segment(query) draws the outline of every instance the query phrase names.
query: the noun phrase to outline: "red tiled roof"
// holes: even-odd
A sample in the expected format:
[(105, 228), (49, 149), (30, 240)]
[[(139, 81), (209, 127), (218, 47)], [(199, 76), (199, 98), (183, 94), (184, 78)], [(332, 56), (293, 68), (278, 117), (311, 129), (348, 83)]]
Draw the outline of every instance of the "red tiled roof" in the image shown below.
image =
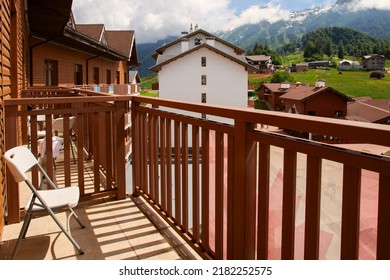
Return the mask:
[(102, 24), (76, 24), (76, 30), (81, 33), (97, 41), (100, 41), (101, 36), (104, 29), (104, 25)]
[(390, 111), (389, 109), (390, 99), (376, 99), (370, 100), (358, 101), (354, 103), (348, 104), (348, 110), (347, 119), (352, 120), (364, 121), (369, 122), (379, 122), (386, 119), (386, 118), (390, 118)]
[(109, 46), (121, 52), (126, 55), (130, 56), (133, 43), (134, 35), (134, 31), (130, 30), (110, 31), (106, 30), (106, 35), (107, 41)]

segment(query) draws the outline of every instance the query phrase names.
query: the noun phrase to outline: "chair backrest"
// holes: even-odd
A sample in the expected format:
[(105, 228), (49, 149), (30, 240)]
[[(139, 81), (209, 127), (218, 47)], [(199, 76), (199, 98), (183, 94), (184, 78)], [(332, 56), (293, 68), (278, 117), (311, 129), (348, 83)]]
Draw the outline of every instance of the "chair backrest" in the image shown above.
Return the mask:
[(19, 146), (12, 148), (5, 152), (4, 157), (9, 168), (16, 182), (21, 182), (27, 180), (28, 178), (26, 174), (32, 167), (38, 164), (38, 162), (36, 158), (28, 148), (24, 146)]
[[(61, 117), (53, 120), (52, 126), (52, 130), (53, 132), (56, 131), (59, 133), (63, 133), (64, 127), (64, 119)], [(75, 122), (75, 116), (71, 116), (70, 118), (69, 116), (69, 128), (71, 129), (73, 126)]]

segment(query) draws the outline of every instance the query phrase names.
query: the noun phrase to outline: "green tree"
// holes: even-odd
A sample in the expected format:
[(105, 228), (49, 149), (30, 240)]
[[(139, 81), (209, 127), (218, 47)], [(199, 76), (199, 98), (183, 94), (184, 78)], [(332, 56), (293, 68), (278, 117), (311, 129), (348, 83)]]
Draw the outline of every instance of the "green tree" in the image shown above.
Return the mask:
[(345, 59), (344, 58), (345, 49), (344, 46), (343, 41), (340, 41), (338, 45), (338, 58), (341, 60)]
[(324, 48), (324, 53), (329, 57), (331, 57), (333, 53), (333, 49), (332, 42), (331, 38), (328, 37), (325, 43)]
[(276, 71), (271, 78), (270, 81), (272, 83), (290, 82), (291, 83), (295, 82), (294, 77), (288, 73), (284, 71)]

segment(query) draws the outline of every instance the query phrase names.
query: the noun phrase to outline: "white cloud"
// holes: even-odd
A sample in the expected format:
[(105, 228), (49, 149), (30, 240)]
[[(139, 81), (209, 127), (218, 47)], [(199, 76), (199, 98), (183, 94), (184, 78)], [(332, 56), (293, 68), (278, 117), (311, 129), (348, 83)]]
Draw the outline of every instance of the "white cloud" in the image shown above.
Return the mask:
[(257, 23), (263, 20), (275, 22), (281, 19), (288, 19), (288, 11), (276, 4), (268, 4), (267, 8), (256, 6), (251, 6), (237, 15), (235, 11), (229, 8), (229, 0), (194, 0), (190, 1), (182, 0), (109, 0), (73, 0), (73, 10), (76, 23), (101, 23), (105, 24), (106, 29), (130, 29), (135, 30), (137, 41), (138, 43), (147, 42), (155, 42), (170, 35), (179, 35), (181, 31), (188, 30), (191, 23), (198, 24), (200, 28), (204, 29), (210, 32), (214, 32), (232, 29), (246, 23)]
[(390, 1), (388, 0), (354, 0), (348, 5), (351, 10), (357, 11), (366, 9), (370, 9), (374, 8), (382, 10), (390, 10)]

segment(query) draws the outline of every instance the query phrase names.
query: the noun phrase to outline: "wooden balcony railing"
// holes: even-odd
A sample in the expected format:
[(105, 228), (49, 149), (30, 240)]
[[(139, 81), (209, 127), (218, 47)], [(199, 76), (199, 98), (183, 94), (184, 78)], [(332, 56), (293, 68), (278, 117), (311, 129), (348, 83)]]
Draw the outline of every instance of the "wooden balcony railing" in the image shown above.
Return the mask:
[[(362, 259), (362, 247), (369, 246), (376, 259), (390, 259), (390, 157), (295, 137), (261, 128), (265, 125), (297, 131), (340, 138), (350, 142), (390, 146), (390, 126), (258, 110), (226, 108), (142, 97), (132, 97), (132, 151), (133, 188), (135, 195), (141, 195), (200, 253), (206, 258), (217, 259), (264, 259), (275, 258), (275, 248), (279, 251), (276, 256), (282, 259), (295, 259), (301, 250), (300, 258), (309, 259), (325, 258), (322, 251), (331, 242), (338, 245), (336, 259)], [(368, 241), (360, 238), (367, 206), (362, 206), (366, 197), (361, 194), (369, 196), (374, 196), (373, 217), (375, 225), (369, 229), (370, 237)], [(370, 172), (377, 182), (367, 194), (366, 182), (362, 182), (364, 172)], [(339, 232), (332, 236), (321, 229), (328, 222), (330, 230)], [(340, 166), (337, 170), (327, 169), (330, 164)], [(273, 153), (281, 150), (279, 160)], [(280, 195), (279, 200), (274, 202), (277, 191)], [(339, 215), (335, 221), (327, 221)]]
[[(38, 157), (38, 134), (39, 120), (44, 119), (46, 139), (51, 139), (54, 134), (52, 127), (52, 120), (58, 117), (63, 117), (64, 132), (63, 136), (64, 181), (65, 185), (77, 184), (80, 188), (81, 200), (89, 200), (95, 197), (111, 195), (120, 198), (125, 198), (126, 193), (125, 186), (125, 144), (127, 136), (125, 129), (126, 117), (129, 110), (130, 96), (122, 96), (98, 93), (84, 90), (52, 88), (31, 88), (23, 91), (22, 98), (5, 100), (6, 129), (6, 145), (7, 149), (22, 143), (30, 146), (33, 153)], [(20, 218), (19, 209), (19, 193), (12, 176), (7, 176), (7, 199), (8, 223), (18, 222)], [(49, 175), (53, 177), (55, 166), (48, 163), (53, 161), (52, 141), (46, 141), (46, 167)], [(75, 147), (75, 165), (73, 159), (70, 139), (74, 138)], [(37, 169), (32, 171), (32, 179), (35, 184), (39, 181)], [(93, 177), (94, 186), (87, 185), (85, 179), (87, 175)], [(72, 116), (77, 117), (71, 132), (70, 125), (70, 120)], [(18, 131), (18, 123), (21, 124), (22, 130)], [(86, 174), (90, 169), (92, 174)]]
[(92, 91), (104, 93), (109, 93), (118, 95), (139, 94), (140, 92), (140, 86), (136, 84), (101, 84), (97, 85), (75, 85), (71, 87), (74, 88)]

